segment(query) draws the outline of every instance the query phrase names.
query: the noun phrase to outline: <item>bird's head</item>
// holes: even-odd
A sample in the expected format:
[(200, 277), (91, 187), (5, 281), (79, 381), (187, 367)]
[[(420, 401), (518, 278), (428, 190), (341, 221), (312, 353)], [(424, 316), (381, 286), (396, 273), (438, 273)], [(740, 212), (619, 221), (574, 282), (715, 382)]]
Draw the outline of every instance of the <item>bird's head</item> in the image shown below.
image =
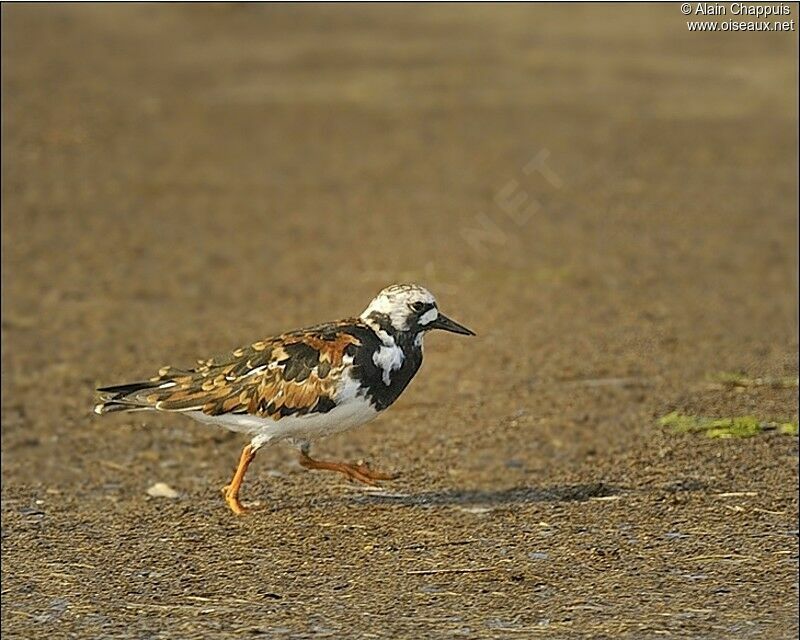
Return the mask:
[(372, 301), (361, 315), (362, 319), (390, 333), (420, 335), (429, 330), (440, 329), (464, 335), (476, 335), (472, 331), (448, 318), (439, 311), (434, 296), (424, 287), (414, 284), (396, 284), (383, 289)]

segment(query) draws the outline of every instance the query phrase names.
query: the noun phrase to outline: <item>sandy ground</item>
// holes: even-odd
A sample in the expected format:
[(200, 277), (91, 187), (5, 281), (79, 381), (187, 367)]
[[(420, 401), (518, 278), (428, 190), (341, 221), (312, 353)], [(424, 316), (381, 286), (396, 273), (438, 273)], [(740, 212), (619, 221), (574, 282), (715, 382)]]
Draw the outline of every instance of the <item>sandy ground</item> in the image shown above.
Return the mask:
[[(798, 440), (778, 433), (724, 440), (674, 433), (657, 423), (668, 412), (797, 420), (796, 387), (715, 388), (707, 379), (721, 371), (790, 379), (797, 376), (797, 34), (690, 34), (676, 5), (624, 7), (462, 6), (3, 6), (2, 621), (6, 638), (412, 637), (519, 638), (789, 638), (797, 634)], [(410, 280), (427, 284), (448, 314), (479, 332), (478, 338), (430, 335), (423, 369), (395, 406), (371, 426), (320, 443), (317, 454), (333, 459), (364, 459), (403, 475), (375, 494), (328, 474), (303, 471), (287, 447), (260, 452), (243, 491), (264, 509), (240, 520), (228, 513), (219, 493), (237, 459), (243, 439), (170, 415), (91, 416), (94, 386), (148, 376), (163, 363), (182, 365), (277, 332), (358, 313), (383, 285)], [(176, 499), (150, 498), (145, 490), (163, 481), (179, 492)]]

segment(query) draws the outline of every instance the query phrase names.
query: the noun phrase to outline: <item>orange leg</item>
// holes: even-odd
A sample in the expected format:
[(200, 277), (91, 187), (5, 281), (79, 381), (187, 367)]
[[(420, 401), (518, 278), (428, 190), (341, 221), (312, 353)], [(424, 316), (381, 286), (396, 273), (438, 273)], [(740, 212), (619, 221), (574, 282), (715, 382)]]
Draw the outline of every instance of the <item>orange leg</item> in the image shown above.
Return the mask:
[(226, 502), (230, 508), (236, 515), (243, 515), (247, 510), (239, 500), (239, 491), (246, 472), (250, 464), (255, 457), (255, 452), (249, 443), (243, 448), (237, 469), (229, 485), (223, 488), (223, 490)]
[(389, 480), (397, 478), (397, 474), (391, 474), (383, 473), (371, 470), (368, 464), (363, 462), (354, 465), (352, 464), (316, 460), (309, 457), (307, 448), (301, 448), (300, 453), (299, 461), (302, 466), (308, 469), (315, 469), (335, 471), (346, 475), (351, 478), (368, 485), (375, 485), (377, 480)]

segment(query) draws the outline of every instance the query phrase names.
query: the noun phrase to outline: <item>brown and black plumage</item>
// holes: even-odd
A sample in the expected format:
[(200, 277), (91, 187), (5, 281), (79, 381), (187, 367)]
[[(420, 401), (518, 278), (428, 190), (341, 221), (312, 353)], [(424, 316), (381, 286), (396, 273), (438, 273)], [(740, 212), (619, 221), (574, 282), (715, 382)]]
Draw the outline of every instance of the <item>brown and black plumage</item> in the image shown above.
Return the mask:
[(346, 348), (361, 345), (353, 331), (360, 321), (355, 319), (310, 328), (265, 339), (235, 350), (223, 357), (199, 361), (198, 366), (186, 371), (164, 366), (158, 375), (145, 382), (100, 388), (103, 403), (97, 407), (99, 414), (120, 410), (151, 409), (166, 411), (200, 411), (209, 416), (228, 414), (245, 414), (278, 420), (283, 417), (330, 410), (345, 365), (344, 360)]
[(223, 357), (200, 361), (196, 367), (185, 370), (165, 367), (147, 381), (99, 388), (101, 402), (94, 407), (97, 414), (144, 410), (180, 412), (202, 422), (249, 434), (253, 438), (244, 449), (232, 482), (226, 488), (226, 501), (235, 513), (245, 512), (237, 495), (246, 470), (260, 446), (288, 439), (299, 446), (304, 467), (336, 470), (368, 484), (389, 477), (372, 471), (366, 466), (313, 460), (309, 455), (310, 441), (366, 423), (392, 404), (414, 376), (422, 363), (422, 337), (427, 330), (438, 328), (472, 336), (472, 332), (439, 313), (434, 297), (419, 285), (395, 285), (380, 292), (361, 316), (267, 338), (233, 351)]

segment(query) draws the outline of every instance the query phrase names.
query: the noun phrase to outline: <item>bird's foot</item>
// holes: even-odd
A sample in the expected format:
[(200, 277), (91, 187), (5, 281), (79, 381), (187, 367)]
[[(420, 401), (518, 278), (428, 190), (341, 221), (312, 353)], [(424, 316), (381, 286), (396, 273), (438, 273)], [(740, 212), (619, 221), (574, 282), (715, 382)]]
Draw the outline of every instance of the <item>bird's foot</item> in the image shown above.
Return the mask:
[(378, 480), (390, 480), (396, 478), (398, 474), (391, 474), (375, 471), (374, 472), (364, 460), (354, 464), (316, 460), (309, 457), (306, 451), (301, 450), (299, 461), (302, 466), (309, 469), (314, 469), (334, 471), (344, 474), (353, 479), (368, 485), (374, 486)]
[(234, 514), (240, 516), (255, 510), (258, 510), (264, 507), (260, 503), (256, 503), (245, 506), (239, 499), (238, 492), (235, 493), (230, 490), (230, 485), (225, 485), (221, 490), (228, 506)]
[(367, 461), (360, 460), (354, 465), (347, 465), (355, 470), (360, 474), (374, 481), (383, 480), (395, 480), (401, 475), (397, 472), (393, 473), (384, 472), (372, 469)]

